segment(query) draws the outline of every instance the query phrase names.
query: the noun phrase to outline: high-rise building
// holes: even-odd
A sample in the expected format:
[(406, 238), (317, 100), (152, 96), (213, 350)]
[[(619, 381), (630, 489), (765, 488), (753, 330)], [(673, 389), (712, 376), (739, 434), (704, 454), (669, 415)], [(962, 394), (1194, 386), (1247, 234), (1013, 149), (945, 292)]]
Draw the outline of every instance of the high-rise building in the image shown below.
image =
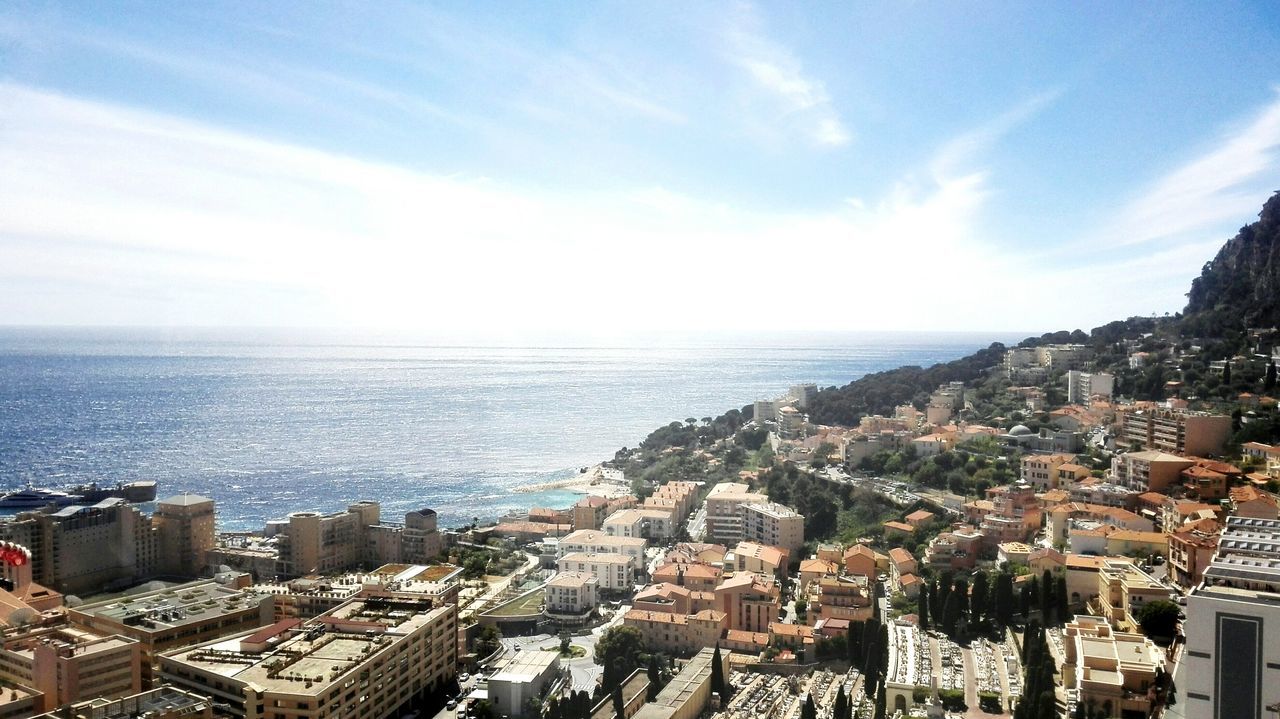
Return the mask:
[(428, 600), (370, 597), (354, 599), (310, 620), (286, 619), (255, 631), (166, 653), (160, 657), (160, 671), (167, 683), (213, 697), (227, 715), (241, 719), (319, 719), (323, 717), (388, 717), (411, 701), (444, 687), (457, 671), (457, 606)]
[(1145, 408), (1122, 412), (1121, 419), (1121, 431), (1116, 445), (1145, 450), (1153, 450), (1181, 455), (1192, 455), (1204, 457), (1221, 454), (1225, 445), (1231, 434), (1231, 420), (1229, 416), (1175, 409), (1155, 408)]
[(32, 579), (38, 583), (71, 594), (96, 593), (110, 588), (128, 586), (153, 575), (157, 567), (157, 541), (151, 518), (121, 498), (110, 498), (93, 505), (72, 505), (53, 511), (32, 511), (20, 513), (10, 520), (0, 522), (0, 537), (24, 546), (31, 551)]
[(157, 532), (158, 570), (160, 574), (194, 577), (203, 573), (207, 565), (205, 554), (216, 545), (215, 508), (214, 500), (197, 495), (184, 493), (159, 501), (151, 520)]
[(35, 704), (38, 711), (50, 711), (62, 705), (96, 697), (115, 698), (137, 693), (141, 690), (140, 646), (137, 641), (119, 636), (106, 636), (74, 627), (41, 627), (32, 630), (11, 632), (0, 641), (0, 679), (32, 687), (43, 693)]
[(346, 511), (327, 514), (309, 511), (291, 513), (278, 541), (277, 575), (285, 577), (341, 572), (364, 565), (375, 566), (390, 562), (422, 563), (432, 560), (440, 551), (442, 547), (435, 510), (425, 509), (408, 512), (403, 525), (381, 522), (380, 503), (370, 500), (362, 500), (349, 506)]
[(1186, 652), (1181, 678), (1186, 697), (1183, 713), (1187, 719), (1268, 719), (1274, 715), (1273, 706), (1280, 702), (1280, 520), (1229, 517), (1220, 537), (1217, 554), (1205, 572), (1202, 583), (1189, 595), (1185, 620)]

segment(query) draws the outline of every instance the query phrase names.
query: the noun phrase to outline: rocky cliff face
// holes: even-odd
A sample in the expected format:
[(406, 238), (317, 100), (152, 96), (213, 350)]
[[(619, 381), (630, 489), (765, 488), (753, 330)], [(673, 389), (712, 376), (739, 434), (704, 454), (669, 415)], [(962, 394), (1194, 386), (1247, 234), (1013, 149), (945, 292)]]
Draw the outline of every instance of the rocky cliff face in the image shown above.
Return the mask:
[(1205, 265), (1200, 276), (1193, 281), (1182, 330), (1188, 334), (1213, 336), (1228, 328), (1280, 326), (1280, 191), (1265, 203), (1258, 221), (1242, 228), (1236, 236), (1227, 242), (1213, 259)]

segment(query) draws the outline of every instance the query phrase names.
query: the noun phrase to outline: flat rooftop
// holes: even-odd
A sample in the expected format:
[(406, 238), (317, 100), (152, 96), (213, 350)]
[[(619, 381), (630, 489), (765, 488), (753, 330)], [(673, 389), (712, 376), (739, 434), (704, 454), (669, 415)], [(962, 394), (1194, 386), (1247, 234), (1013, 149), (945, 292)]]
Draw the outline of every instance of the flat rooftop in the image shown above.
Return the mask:
[(557, 652), (531, 650), (518, 653), (510, 659), (490, 677), (490, 682), (497, 681), (504, 681), (512, 683), (531, 682), (551, 668), (558, 664), (559, 657)]
[(212, 581), (203, 581), (169, 588), (78, 607), (71, 611), (151, 631), (159, 631), (202, 622), (225, 615), (258, 608), (264, 600), (263, 596), (248, 594), (220, 585)]
[(326, 692), (348, 672), (361, 666), (368, 657), (404, 639), (417, 630), (434, 622), (451, 608), (445, 606), (423, 610), (418, 603), (397, 601), (355, 600), (302, 625), (292, 636), (261, 652), (244, 651), (241, 643), (255, 633), (248, 633), (167, 654), (167, 658), (199, 670), (245, 683), (251, 683), (267, 691), (315, 696)]

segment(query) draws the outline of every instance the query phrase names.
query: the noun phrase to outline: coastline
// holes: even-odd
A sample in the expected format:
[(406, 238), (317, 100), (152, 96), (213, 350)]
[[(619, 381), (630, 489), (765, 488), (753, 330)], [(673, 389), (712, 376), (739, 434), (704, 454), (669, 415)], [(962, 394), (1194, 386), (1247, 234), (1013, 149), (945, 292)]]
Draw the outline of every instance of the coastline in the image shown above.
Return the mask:
[(573, 477), (514, 488), (512, 492), (518, 494), (534, 493), (558, 489), (585, 495), (594, 495), (612, 498), (629, 494), (629, 486), (604, 477), (602, 464), (596, 464), (588, 468), (586, 472), (577, 473)]

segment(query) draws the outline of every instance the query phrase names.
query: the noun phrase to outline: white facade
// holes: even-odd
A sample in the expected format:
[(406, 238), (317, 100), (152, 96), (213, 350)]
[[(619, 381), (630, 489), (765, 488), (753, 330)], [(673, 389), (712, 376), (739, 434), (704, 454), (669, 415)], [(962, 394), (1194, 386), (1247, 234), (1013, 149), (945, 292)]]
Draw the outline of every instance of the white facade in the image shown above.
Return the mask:
[(1186, 627), (1187, 647), (1181, 681), (1187, 694), (1183, 712), (1186, 719), (1269, 719), (1274, 713), (1265, 708), (1280, 701), (1280, 520), (1229, 517), (1219, 541), (1219, 551), (1205, 573), (1203, 582), (1188, 598)]
[(1108, 373), (1092, 373), (1075, 370), (1070, 370), (1067, 374), (1068, 401), (1073, 404), (1085, 402), (1092, 396), (1099, 395), (1109, 399), (1113, 396), (1115, 377)]
[(573, 532), (560, 539), (558, 549), (561, 556), (571, 553), (594, 553), (617, 554), (627, 557), (635, 570), (642, 570), (645, 565), (644, 552), (647, 542), (641, 538), (612, 536), (601, 530), (582, 529)]
[(583, 572), (563, 572), (547, 582), (544, 596), (545, 610), (548, 614), (580, 616), (594, 610), (598, 605), (598, 591), (599, 581), (595, 574)]
[(673, 512), (655, 509), (634, 508), (621, 510), (606, 518), (601, 526), (608, 536), (648, 539), (667, 539), (675, 536), (678, 530)]
[(493, 675), (488, 680), (488, 697), (493, 707), (495, 715), (512, 717), (535, 716), (528, 711), (530, 700), (541, 698), (548, 685), (555, 679), (560, 667), (558, 653), (532, 650), (515, 654)]
[(562, 556), (557, 562), (557, 571), (584, 573), (592, 575), (596, 578), (600, 589), (619, 591), (634, 589), (634, 569), (630, 561), (623, 555), (576, 552)]

